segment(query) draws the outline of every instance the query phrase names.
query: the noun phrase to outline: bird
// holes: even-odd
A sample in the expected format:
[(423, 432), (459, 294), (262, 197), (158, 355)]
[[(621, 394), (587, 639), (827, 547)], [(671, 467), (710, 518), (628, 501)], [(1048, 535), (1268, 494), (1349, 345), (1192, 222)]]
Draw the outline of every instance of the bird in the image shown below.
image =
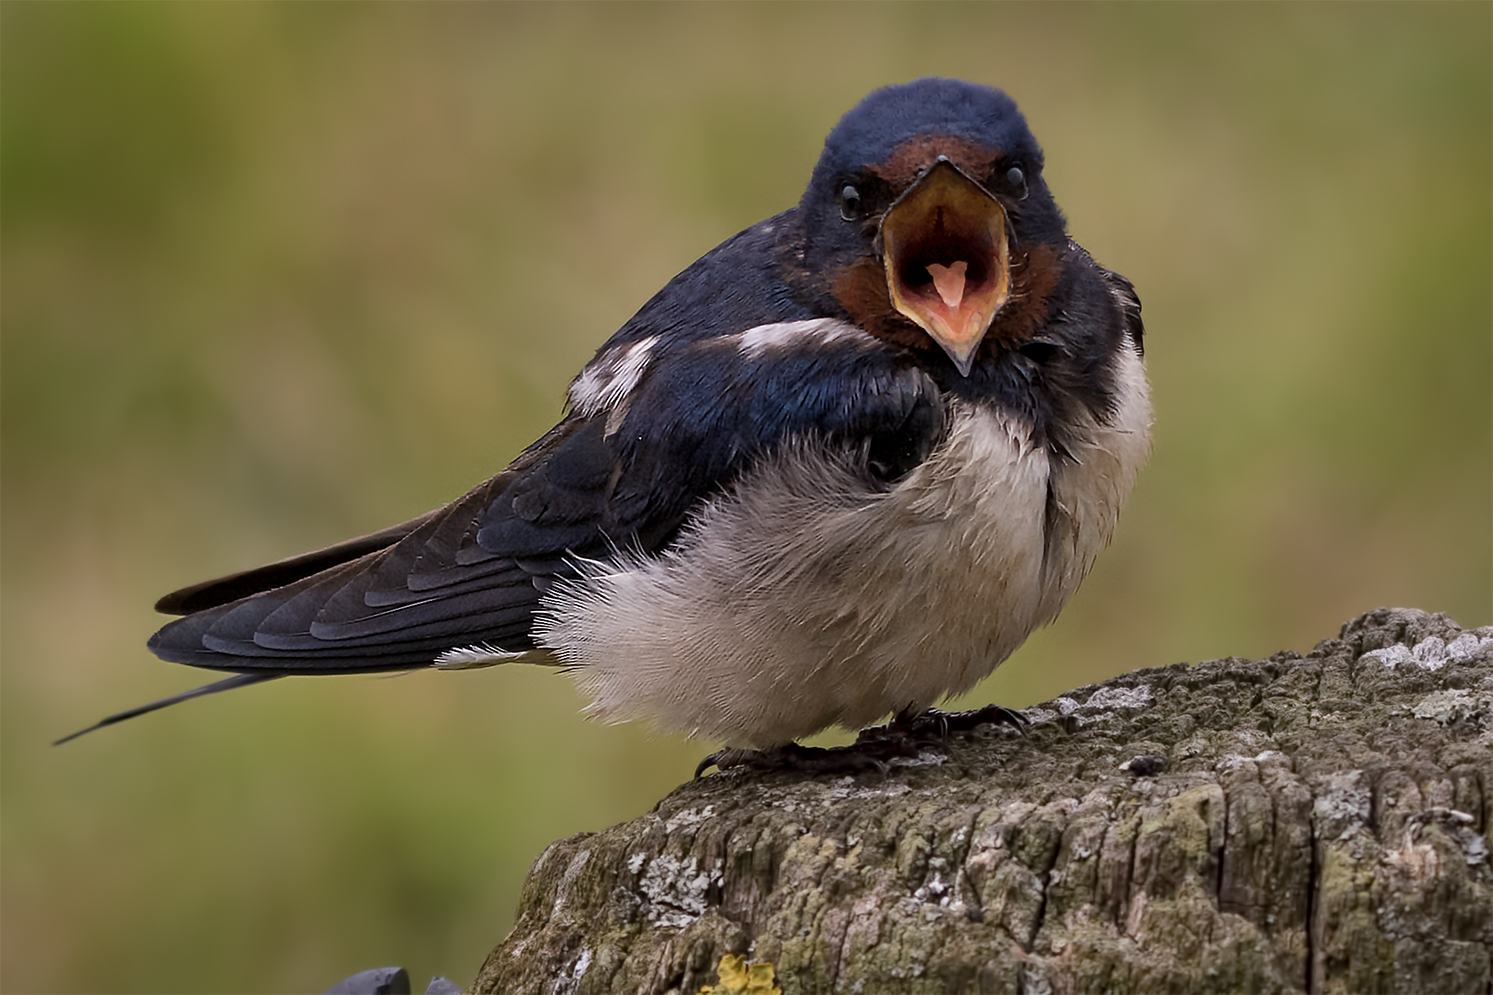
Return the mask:
[(179, 590), (158, 600), (157, 610), (178, 616), (148, 640), (158, 658), (233, 675), (203, 687), (111, 716), (73, 736), (190, 698), (293, 675), (473, 669), (524, 661), (563, 669), (589, 701), (585, 712), (604, 721), (645, 720), (664, 730), (725, 742), (701, 767), (806, 755), (796, 741), (827, 729), (926, 721), (941, 699), (968, 691), (1064, 607), (1109, 539), (1150, 447), (1151, 415), (1139, 299), (1130, 281), (1098, 264), (1073, 238), (1043, 175), (1044, 155), (1012, 98), (997, 88), (957, 79), (925, 78), (872, 91), (833, 126), (799, 203), (727, 239), (673, 278), (602, 345), (569, 385), (562, 420), (497, 474), (446, 506), (377, 533)]

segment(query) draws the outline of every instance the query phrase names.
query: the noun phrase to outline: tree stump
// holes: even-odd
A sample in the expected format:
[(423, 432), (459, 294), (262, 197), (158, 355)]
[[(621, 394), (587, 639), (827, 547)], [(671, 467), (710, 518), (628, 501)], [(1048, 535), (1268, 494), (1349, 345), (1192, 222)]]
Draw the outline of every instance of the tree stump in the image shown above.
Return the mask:
[(1310, 652), (1147, 669), (1084, 688), (1029, 710), (1030, 730), (984, 727), (878, 773), (815, 778), (783, 774), (720, 773), (683, 785), (638, 820), (551, 844), (533, 864), (512, 932), (489, 956), (473, 986), (477, 993), (694, 992), (712, 983), (724, 954), (770, 964), (784, 992), (1489, 992), (1493, 942), (1493, 872), (1488, 859), (1493, 789), (1493, 626), (1466, 633), (1445, 615), (1383, 608), (1353, 620)]

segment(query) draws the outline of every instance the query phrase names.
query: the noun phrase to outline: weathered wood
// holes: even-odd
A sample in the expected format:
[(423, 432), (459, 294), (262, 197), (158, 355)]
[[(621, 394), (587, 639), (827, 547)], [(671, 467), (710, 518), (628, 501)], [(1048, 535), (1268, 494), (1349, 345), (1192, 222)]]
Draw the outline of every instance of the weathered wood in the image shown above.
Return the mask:
[(1493, 943), (1493, 871), (1488, 860), (1493, 794), (1493, 627), (1465, 633), (1444, 615), (1383, 608), (1349, 623), (1309, 653), (1143, 670), (1077, 691), (1031, 711), (1038, 723), (1025, 735), (991, 726), (881, 774), (818, 778), (730, 773), (683, 785), (636, 821), (554, 843), (537, 859), (524, 890), (516, 926), (489, 957), (473, 987), (478, 992), (693, 992), (713, 981), (721, 955), (741, 952), (772, 964), (785, 992), (1371, 992), (1489, 992)]

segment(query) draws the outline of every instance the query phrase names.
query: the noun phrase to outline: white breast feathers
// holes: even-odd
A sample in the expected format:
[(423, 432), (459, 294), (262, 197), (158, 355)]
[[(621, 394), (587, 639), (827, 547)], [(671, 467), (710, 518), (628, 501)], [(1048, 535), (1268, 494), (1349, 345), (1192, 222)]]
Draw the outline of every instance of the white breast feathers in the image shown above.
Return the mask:
[(806, 443), (787, 447), (698, 514), (676, 547), (658, 556), (624, 555), (611, 562), (586, 562), (579, 579), (559, 585), (544, 598), (538, 623), (539, 643), (555, 652), (593, 701), (589, 711), (607, 720), (650, 719), (662, 727), (756, 748), (778, 745), (837, 724), (854, 730), (904, 707), (924, 708), (975, 685), (1062, 608), (1108, 540), (1148, 448), (1150, 410), (1141, 360), (1126, 346), (1119, 362), (1120, 404), (1112, 418), (1079, 426), (1070, 459), (1057, 464), (1019, 420), (990, 408), (954, 403), (948, 439), (923, 463), (890, 489), (877, 490), (826, 448)]

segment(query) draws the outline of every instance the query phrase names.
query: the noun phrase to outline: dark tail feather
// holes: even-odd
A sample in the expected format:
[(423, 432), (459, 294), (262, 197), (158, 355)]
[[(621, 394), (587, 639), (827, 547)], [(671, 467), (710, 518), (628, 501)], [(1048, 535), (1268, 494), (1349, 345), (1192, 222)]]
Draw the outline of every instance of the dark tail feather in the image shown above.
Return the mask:
[(286, 585), (342, 563), (348, 562), (394, 544), (429, 521), (437, 512), (432, 512), (419, 518), (370, 535), (349, 540), (326, 548), (193, 585), (164, 596), (154, 606), (161, 613), (184, 615), (219, 606)]
[(238, 674), (206, 685), (109, 716), (88, 727), (55, 741), (53, 745), (60, 745), (95, 730), (153, 711), (191, 699), (275, 679), (286, 675), (276, 672), (255, 672)]

